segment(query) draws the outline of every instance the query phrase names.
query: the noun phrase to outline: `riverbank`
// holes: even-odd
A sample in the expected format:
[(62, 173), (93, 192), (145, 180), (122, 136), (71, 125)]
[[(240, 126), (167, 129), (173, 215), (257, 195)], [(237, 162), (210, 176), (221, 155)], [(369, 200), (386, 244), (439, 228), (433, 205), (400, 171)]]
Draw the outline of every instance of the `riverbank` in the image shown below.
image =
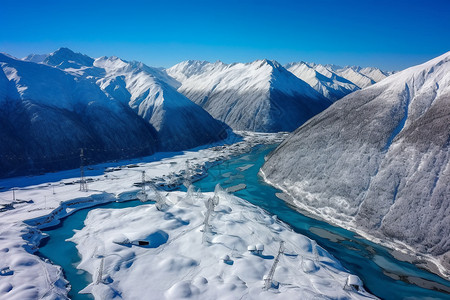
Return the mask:
[[(113, 201), (125, 201), (136, 198), (136, 194), (141, 189), (132, 184), (142, 182), (142, 171), (146, 171), (146, 180), (153, 180), (168, 187), (182, 177), (187, 168), (187, 163), (199, 173), (206, 172), (207, 168), (231, 157), (251, 150), (255, 144), (278, 143), (284, 138), (284, 134), (262, 134), (241, 132), (242, 138), (237, 137), (228, 141), (213, 145), (209, 148), (197, 149), (180, 153), (159, 153), (141, 160), (145, 162), (131, 160), (92, 166), (87, 172), (88, 192), (79, 191), (78, 177), (79, 171), (71, 170), (29, 177), (12, 178), (1, 180), (0, 204), (5, 208), (0, 213), (0, 253), (2, 257), (0, 264), (0, 270), (11, 270), (0, 281), (0, 299), (4, 296), (10, 299), (30, 299), (54, 296), (67, 297), (68, 282), (64, 278), (61, 268), (35, 255), (41, 240), (45, 235), (39, 229), (56, 225), (59, 220), (80, 209)], [(114, 167), (112, 172), (104, 172), (108, 167)]]
[(450, 280), (450, 270), (443, 266), (439, 259), (424, 253), (420, 253), (408, 245), (398, 240), (391, 240), (386, 237), (375, 236), (368, 232), (364, 231), (357, 227), (351, 226), (351, 221), (344, 221), (332, 218), (329, 215), (305, 205), (287, 190), (281, 186), (274, 183), (267, 179), (263, 171), (260, 169), (260, 174), (264, 181), (278, 189), (284, 192), (279, 197), (281, 199), (291, 204), (294, 208), (303, 213), (336, 226), (342, 227), (359, 235), (366, 239), (390, 249), (391, 249), (391, 254), (399, 260), (411, 263), (439, 276), (446, 280)]
[[(89, 212), (82, 230), (76, 232), (70, 241), (74, 242), (82, 258), (78, 267), (89, 272), (95, 280), (83, 291), (93, 293), (96, 299), (111, 299), (117, 294), (126, 299), (141, 299), (150, 296), (155, 299), (179, 299), (183, 298), (204, 299), (283, 299), (324, 297), (334, 299), (375, 299), (361, 287), (357, 290), (345, 286), (350, 273), (334, 258), (312, 240), (293, 231), (285, 224), (258, 207), (251, 204), (220, 189), (213, 193), (197, 193), (192, 189), (187, 192), (171, 192), (165, 197), (166, 209), (158, 210), (154, 204), (122, 209), (97, 209)], [(278, 253), (281, 241), (285, 242), (269, 288), (265, 289), (264, 276), (268, 275)], [(209, 211), (205, 205), (209, 198), (215, 200)], [(206, 218), (208, 226), (204, 225)]]

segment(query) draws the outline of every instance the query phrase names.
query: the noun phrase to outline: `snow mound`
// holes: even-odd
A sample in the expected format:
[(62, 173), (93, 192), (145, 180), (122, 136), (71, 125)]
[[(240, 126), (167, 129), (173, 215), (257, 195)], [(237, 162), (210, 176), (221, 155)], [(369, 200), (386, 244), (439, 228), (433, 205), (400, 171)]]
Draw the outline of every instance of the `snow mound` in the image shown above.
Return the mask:
[[(120, 294), (123, 298), (138, 299), (150, 294), (152, 298), (163, 299), (238, 299), (242, 297), (252, 299), (283, 299), (302, 296), (358, 299), (372, 297), (364, 291), (357, 293), (343, 289), (349, 275), (338, 262), (323, 250), (315, 255), (312, 249), (312, 241), (305, 237), (295, 233), (286, 225), (266, 215), (263, 210), (227, 193), (218, 190), (216, 194), (211, 193), (193, 198), (188, 210), (182, 203), (186, 198), (186, 194), (181, 192), (171, 192), (168, 197), (169, 208), (165, 211), (158, 211), (153, 204), (120, 210), (98, 209), (90, 211), (83, 229), (76, 232), (71, 241), (75, 242), (82, 256), (82, 260), (79, 267), (91, 273), (98, 284), (91, 284), (89, 288), (96, 298), (101, 299), (113, 292)], [(137, 239), (147, 236), (149, 232), (168, 232), (168, 241), (157, 248), (149, 248), (134, 246), (129, 247), (112, 242), (111, 236), (125, 235)], [(278, 250), (280, 240), (286, 241), (286, 246), (289, 256), (282, 255), (274, 276), (277, 288), (265, 290), (263, 278), (268, 274)], [(218, 197), (218, 202), (232, 210), (213, 210), (210, 219), (210, 226), (205, 232), (203, 223), (206, 210), (204, 202), (211, 197)], [(248, 244), (258, 245), (257, 249), (264, 249), (264, 254), (254, 254), (247, 251)], [(270, 223), (254, 222), (270, 218)], [(103, 262), (103, 272), (99, 272), (101, 258)]]

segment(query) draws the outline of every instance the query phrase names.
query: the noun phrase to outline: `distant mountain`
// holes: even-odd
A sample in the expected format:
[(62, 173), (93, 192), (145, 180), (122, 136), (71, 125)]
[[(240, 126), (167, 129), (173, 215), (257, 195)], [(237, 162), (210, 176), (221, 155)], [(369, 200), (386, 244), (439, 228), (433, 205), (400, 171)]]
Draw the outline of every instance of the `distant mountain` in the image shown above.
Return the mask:
[(78, 77), (88, 79), (95, 83), (108, 95), (132, 108), (135, 112), (156, 129), (161, 150), (168, 151), (183, 150), (222, 139), (227, 136), (226, 126), (212, 117), (203, 109), (178, 92), (174, 87), (178, 82), (157, 68), (151, 68), (140, 62), (128, 62), (116, 57), (102, 57), (94, 59), (82, 54), (74, 52), (66, 48), (62, 48), (48, 56), (44, 63), (58, 67)]
[(347, 95), (359, 89), (367, 87), (380, 81), (392, 74), (394, 72), (385, 72), (377, 68), (371, 67), (362, 68), (357, 66), (342, 67), (334, 65), (324, 65), (312, 63), (300, 62), (286, 64), (285, 67), (296, 76), (306, 82), (312, 87), (328, 99), (334, 102)]
[(360, 89), (357, 85), (320, 65), (302, 62), (295, 63), (290, 63), (285, 66), (286, 69), (307, 83), (326, 98), (334, 102), (354, 91)]
[(176, 82), (159, 69), (151, 68), (141, 63), (135, 62), (127, 62), (115, 57), (108, 58), (104, 57), (95, 60), (94, 66), (105, 71), (105, 76), (97, 80), (97, 84), (106, 92), (114, 98), (126, 103), (144, 119), (155, 127), (160, 138), (162, 149), (171, 151), (186, 149), (223, 139), (227, 136), (226, 130), (227, 126), (216, 120), (202, 108), (178, 92), (173, 86)]
[(359, 87), (364, 88), (374, 84), (382, 80), (392, 74), (392, 73), (385, 72), (377, 68), (369, 67), (363, 68), (356, 66), (350, 66), (342, 67), (334, 65), (325, 65), (324, 67), (328, 69), (342, 77), (350, 81)]
[(37, 63), (42, 63), (48, 56), (48, 54), (31, 54), (23, 58), (22, 59), (22, 60)]
[(185, 61), (166, 70), (168, 74), (180, 82), (179, 92), (201, 106), (217, 119), (223, 121), (235, 130), (244, 130), (268, 132), (287, 131), (293, 130), (313, 116), (327, 108), (332, 102), (327, 99), (312, 88), (306, 83), (295, 76), (276, 62), (265, 60), (260, 60), (245, 64), (241, 63), (225, 64), (221, 62), (211, 63), (199, 61)]
[[(6, 55), (0, 54), (0, 137), (2, 141), (0, 148), (0, 176), (5, 176), (76, 167), (79, 163), (79, 149), (84, 148), (90, 163), (114, 159), (148, 155), (158, 151), (178, 151), (217, 141), (226, 137), (228, 127), (212, 117), (203, 109), (175, 90), (174, 86), (179, 83), (162, 71), (137, 62), (127, 62), (115, 57), (94, 59), (66, 48), (61, 48), (51, 54), (37, 58), (33, 55), (21, 60)], [(27, 60), (41, 61), (39, 64)]]
[(86, 55), (80, 53), (76, 53), (71, 50), (67, 48), (61, 48), (56, 51), (48, 55), (43, 62), (45, 64), (57, 67), (61, 69), (74, 68), (76, 69), (82, 67), (90, 67), (93, 65), (94, 59)]
[(369, 87), (346, 96), (320, 115), (313, 118), (297, 130), (271, 154), (262, 169), (268, 181), (278, 186), (297, 199), (297, 205), (340, 225), (363, 231), (372, 235), (404, 243), (421, 253), (437, 257), (445, 269), (450, 270), (450, 164), (450, 52), (428, 62), (397, 73)]
[(362, 68), (360, 67), (352, 67), (355, 71), (360, 73), (368, 77), (373, 80), (373, 81), (378, 82), (382, 80), (391, 75), (392, 75), (392, 72), (385, 72), (377, 68), (371, 67)]
[(127, 106), (106, 96), (96, 84), (50, 66), (14, 59), (0, 54), (0, 140), (0, 176), (5, 176), (76, 167), (80, 160), (79, 156), (80, 148), (84, 148), (90, 163), (106, 160), (134, 156), (149, 155), (158, 149), (157, 134), (154, 128), (137, 115)]

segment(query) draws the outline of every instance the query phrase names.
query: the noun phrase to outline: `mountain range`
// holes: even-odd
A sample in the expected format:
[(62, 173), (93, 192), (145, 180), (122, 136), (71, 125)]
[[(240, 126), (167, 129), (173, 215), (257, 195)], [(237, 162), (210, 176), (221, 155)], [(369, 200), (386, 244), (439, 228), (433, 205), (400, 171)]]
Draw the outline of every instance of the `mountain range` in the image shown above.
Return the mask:
[(190, 148), (220, 140), (227, 136), (227, 126), (211, 117), (208, 113), (179, 93), (163, 79), (170, 79), (163, 73), (139, 63), (129, 63), (116, 58), (104, 58), (94, 59), (62, 47), (52, 54), (42, 57), (42, 62), (37, 63), (16, 59), (0, 53), (0, 133), (2, 141), (0, 148), (0, 175), (7, 176), (76, 167), (79, 163), (80, 148), (85, 149), (85, 153), (91, 163), (113, 159), (134, 157), (152, 154), (156, 151), (175, 151)]
[(245, 130), (265, 132), (292, 131), (307, 120), (328, 107), (332, 102), (316, 91), (311, 86), (288, 71), (275, 61), (263, 60), (258, 60), (251, 63), (225, 64), (221, 62), (214, 63), (190, 61), (180, 63), (166, 70), (168, 74), (180, 82), (179, 91), (206, 110), (214, 117), (226, 123), (234, 130)]
[(178, 151), (217, 141), (226, 137), (230, 129), (266, 132), (292, 131), (345, 95), (359, 89), (361, 85), (351, 82), (344, 71), (349, 70), (374, 82), (381, 79), (385, 73), (378, 69), (344, 68), (302, 63), (294, 63), (283, 67), (277, 61), (259, 60), (249, 63), (226, 64), (221, 62), (186, 61), (167, 69), (150, 67), (140, 62), (123, 60), (117, 57), (105, 57), (93, 58), (66, 48), (61, 48), (50, 54), (32, 54), (22, 59), (18, 59), (6, 54), (0, 54), (0, 71), (1, 133), (4, 143), (0, 146), (1, 168), (0, 176), (6, 176), (75, 167), (79, 162), (79, 149), (84, 148), (90, 163), (114, 159), (146, 155), (159, 151)]

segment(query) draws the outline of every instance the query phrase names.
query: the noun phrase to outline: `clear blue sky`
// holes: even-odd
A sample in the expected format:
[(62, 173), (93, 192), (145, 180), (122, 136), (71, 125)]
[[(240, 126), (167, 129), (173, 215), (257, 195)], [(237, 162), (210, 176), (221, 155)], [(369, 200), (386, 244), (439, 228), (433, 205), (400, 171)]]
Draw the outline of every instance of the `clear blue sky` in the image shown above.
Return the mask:
[(450, 0), (388, 0), (354, 0), (267, 1), (203, 0), (180, 1), (170, 0), (153, 1), (113, 0), (106, 1), (42, 0), (38, 1), (0, 0), (0, 51), (19, 57), (32, 53), (49, 53), (62, 46), (94, 57), (115, 55), (128, 60), (138, 60), (153, 66), (170, 66), (183, 60), (190, 59), (231, 62), (246, 62), (263, 58), (274, 59), (282, 63), (301, 60), (319, 63), (331, 63), (345, 65), (375, 66), (390, 70), (397, 70), (423, 62), (450, 50)]

